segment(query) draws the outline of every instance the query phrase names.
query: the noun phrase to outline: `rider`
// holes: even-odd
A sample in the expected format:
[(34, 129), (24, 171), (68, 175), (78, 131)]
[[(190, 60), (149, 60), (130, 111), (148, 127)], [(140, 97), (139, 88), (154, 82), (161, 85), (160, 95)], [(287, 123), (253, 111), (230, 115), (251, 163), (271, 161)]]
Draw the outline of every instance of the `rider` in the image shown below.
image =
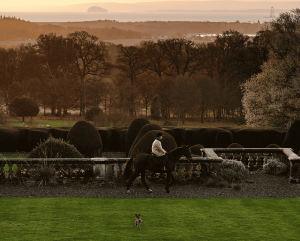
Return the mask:
[(161, 171), (164, 171), (165, 169), (166, 162), (168, 158), (165, 154), (168, 153), (162, 148), (161, 141), (163, 137), (163, 136), (161, 132), (159, 132), (157, 133), (157, 137), (154, 141), (152, 145), (152, 153), (154, 153), (156, 157), (158, 157), (161, 161), (162, 159)]

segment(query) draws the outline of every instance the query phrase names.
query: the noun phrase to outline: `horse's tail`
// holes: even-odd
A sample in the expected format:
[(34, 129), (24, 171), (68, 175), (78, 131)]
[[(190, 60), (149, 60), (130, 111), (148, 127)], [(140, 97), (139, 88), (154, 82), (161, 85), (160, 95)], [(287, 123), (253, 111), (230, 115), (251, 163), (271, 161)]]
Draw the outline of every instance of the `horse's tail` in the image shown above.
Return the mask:
[(132, 165), (134, 157), (133, 159), (133, 157), (127, 161), (126, 164), (124, 172), (124, 180), (127, 180), (132, 174)]

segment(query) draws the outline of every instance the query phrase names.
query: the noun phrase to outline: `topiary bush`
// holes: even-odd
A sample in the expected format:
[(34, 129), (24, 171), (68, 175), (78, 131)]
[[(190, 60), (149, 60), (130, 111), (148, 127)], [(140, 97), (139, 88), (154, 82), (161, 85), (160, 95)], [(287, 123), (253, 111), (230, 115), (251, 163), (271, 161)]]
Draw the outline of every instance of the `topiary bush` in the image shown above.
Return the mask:
[(300, 138), (299, 140), (300, 132), (300, 120), (295, 120), (291, 125), (288, 131), (282, 144), (282, 147), (285, 148), (292, 148), (294, 152), (295, 153), (299, 153), (300, 147)]
[(235, 160), (227, 160), (229, 159), (222, 161), (220, 164), (220, 169), (217, 173), (217, 175), (221, 177), (225, 180), (231, 183), (234, 182), (238, 182), (238, 183), (245, 179), (248, 173), (248, 171), (242, 162)]
[(279, 145), (275, 144), (270, 144), (265, 148), (281, 148)]
[(126, 134), (125, 141), (125, 152), (126, 156), (128, 156), (130, 149), (134, 141), (142, 127), (150, 123), (147, 119), (143, 118), (137, 118), (131, 123)]
[(1, 127), (0, 130), (0, 151), (3, 152), (13, 152), (20, 151), (19, 147), (20, 145), (20, 133), (18, 128), (12, 127)]
[(151, 102), (150, 108), (151, 118), (154, 120), (160, 120), (161, 116), (160, 109), (160, 105), (157, 94), (156, 97), (155, 95)]
[(263, 165), (263, 169), (264, 173), (270, 174), (273, 175), (282, 175), (287, 174), (287, 173), (289, 169), (287, 165), (276, 158), (277, 159), (269, 159), (267, 160), (267, 164)]
[(19, 117), (22, 117), (24, 123), (24, 117), (27, 116), (37, 116), (39, 112), (39, 107), (37, 103), (35, 101), (28, 97), (17, 97), (13, 99), (13, 100), (9, 105), (9, 111), (11, 115), (15, 115)]
[(78, 121), (71, 129), (68, 134), (67, 139), (67, 140), (71, 144), (75, 146), (80, 153), (88, 157), (92, 157), (101, 156), (102, 152), (102, 141), (98, 131), (97, 130), (92, 124), (86, 121)]
[(206, 148), (202, 145), (200, 144), (196, 144), (198, 145), (195, 145), (191, 147), (190, 148), (191, 154), (192, 154), (196, 155), (201, 156), (202, 153), (201, 153), (200, 149)]
[(159, 125), (155, 124), (150, 124), (152, 123), (148, 124), (147, 124), (142, 127), (134, 141), (132, 145), (131, 146), (129, 153), (129, 157), (131, 154), (131, 153), (135, 146), (142, 137), (148, 132), (152, 130), (162, 130), (162, 129)]
[(40, 143), (40, 145), (35, 148), (29, 153), (28, 158), (83, 158), (83, 155), (72, 145), (68, 143), (62, 139), (57, 139), (51, 136), (49, 136), (49, 138), (45, 141)]
[(245, 148), (243, 146), (238, 143), (234, 143), (230, 144), (227, 148)]
[(103, 113), (102, 109), (98, 107), (93, 107), (95, 108), (92, 108), (86, 111), (85, 118), (88, 121), (94, 121), (100, 118)]
[(233, 142), (233, 136), (231, 132), (229, 131), (220, 131), (217, 133), (216, 140), (216, 147), (219, 148), (225, 148)]
[[(130, 156), (128, 157), (132, 157), (140, 153), (144, 153), (149, 154), (152, 152), (152, 144), (155, 139), (156, 139), (158, 130), (153, 130), (148, 132), (138, 141), (138, 142), (133, 149)], [(174, 138), (169, 134), (163, 131), (159, 131), (162, 132), (164, 136), (161, 142), (162, 144), (162, 148), (168, 152), (176, 148), (177, 146)]]

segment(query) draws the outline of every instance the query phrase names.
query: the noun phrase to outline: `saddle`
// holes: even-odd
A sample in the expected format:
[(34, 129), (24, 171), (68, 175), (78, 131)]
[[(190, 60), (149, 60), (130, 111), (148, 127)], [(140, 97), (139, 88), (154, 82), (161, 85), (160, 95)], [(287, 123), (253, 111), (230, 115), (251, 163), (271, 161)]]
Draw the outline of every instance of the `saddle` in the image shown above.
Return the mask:
[(166, 156), (157, 157), (154, 153), (151, 153), (151, 159), (150, 163), (152, 162), (153, 167), (156, 169), (161, 169), (163, 170), (166, 164), (167, 158)]

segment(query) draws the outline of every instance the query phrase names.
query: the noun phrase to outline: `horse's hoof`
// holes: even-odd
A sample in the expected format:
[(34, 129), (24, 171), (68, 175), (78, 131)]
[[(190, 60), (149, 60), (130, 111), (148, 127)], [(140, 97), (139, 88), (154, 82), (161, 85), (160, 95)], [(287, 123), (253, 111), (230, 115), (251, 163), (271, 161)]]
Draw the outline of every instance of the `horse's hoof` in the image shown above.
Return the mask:
[(130, 190), (127, 190), (126, 193), (129, 194), (130, 192)]
[(149, 191), (147, 192), (152, 193), (152, 190), (150, 189), (147, 190)]

